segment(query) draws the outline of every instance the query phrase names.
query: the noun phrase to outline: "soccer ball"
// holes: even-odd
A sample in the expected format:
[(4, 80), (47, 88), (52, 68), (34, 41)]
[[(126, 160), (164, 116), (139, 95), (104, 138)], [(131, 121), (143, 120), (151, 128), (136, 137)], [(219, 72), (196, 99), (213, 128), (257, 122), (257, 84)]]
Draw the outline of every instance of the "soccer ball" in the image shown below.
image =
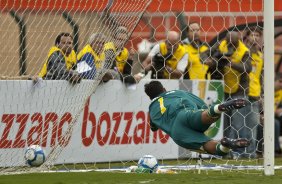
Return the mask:
[(155, 171), (156, 171), (156, 170), (158, 166), (158, 162), (156, 158), (154, 156), (150, 155), (145, 155), (139, 159), (138, 164), (138, 168), (144, 169), (149, 171), (151, 173)]
[(45, 154), (43, 149), (38, 145), (32, 145), (30, 146), (26, 149), (24, 158), (25, 158), (27, 165), (32, 166), (30, 167), (35, 167), (39, 166), (43, 164), (45, 160)]

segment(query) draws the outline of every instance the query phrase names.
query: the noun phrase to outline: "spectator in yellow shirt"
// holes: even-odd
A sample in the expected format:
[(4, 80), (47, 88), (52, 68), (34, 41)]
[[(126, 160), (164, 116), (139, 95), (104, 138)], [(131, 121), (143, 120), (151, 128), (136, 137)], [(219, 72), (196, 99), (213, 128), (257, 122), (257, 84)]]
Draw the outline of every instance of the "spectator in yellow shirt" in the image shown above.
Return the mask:
[(248, 138), (251, 142), (250, 146), (247, 148), (247, 152), (252, 155), (250, 156), (252, 157), (256, 157), (256, 151), (257, 149), (256, 144), (257, 132), (260, 120), (260, 103), (262, 84), (262, 77), (264, 61), (263, 60), (263, 55), (260, 50), (261, 46), (259, 45), (261, 37), (262, 37), (262, 33), (260, 29), (256, 27), (253, 27), (248, 30), (245, 35), (244, 40), (245, 45), (249, 48), (250, 52), (252, 68), (251, 72), (249, 74), (249, 99), (251, 107), (251, 109), (249, 113), (245, 118), (246, 118), (246, 123), (245, 125), (247, 128), (248, 133), (249, 137)]
[(72, 36), (68, 33), (62, 33), (57, 36), (57, 37), (55, 41), (55, 46), (52, 46), (50, 50), (49, 49), (48, 57), (41, 70), (38, 76), (44, 79), (53, 80), (68, 80), (71, 82), (76, 83), (80, 81), (80, 78), (77, 72), (74, 70), (76, 66), (76, 54), (74, 50), (73, 49), (73, 40)]
[(167, 40), (163, 41), (158, 44), (155, 45), (150, 52), (147, 57), (142, 63), (145, 72), (152, 70), (152, 74), (151, 78), (164, 79), (177, 79), (182, 78), (184, 73), (187, 66), (188, 58), (188, 54), (184, 47), (180, 42), (180, 36), (178, 32), (173, 31), (169, 31), (167, 35)]
[(194, 22), (189, 24), (188, 29), (188, 37), (184, 42), (183, 44), (185, 48), (188, 53), (188, 61), (187, 70), (184, 76), (185, 79), (205, 79), (210, 78), (207, 76), (207, 72), (209, 68), (213, 63), (209, 56), (210, 52), (209, 53), (209, 48), (207, 44), (201, 41), (200, 36), (201, 36), (201, 32), (200, 25), (196, 22)]

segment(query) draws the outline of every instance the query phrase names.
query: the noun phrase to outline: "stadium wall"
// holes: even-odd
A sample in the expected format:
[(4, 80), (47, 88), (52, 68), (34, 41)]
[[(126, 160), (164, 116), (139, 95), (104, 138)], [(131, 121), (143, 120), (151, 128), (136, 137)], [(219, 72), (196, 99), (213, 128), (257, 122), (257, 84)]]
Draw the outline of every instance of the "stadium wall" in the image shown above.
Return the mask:
[[(149, 123), (148, 107), (150, 102), (143, 90), (143, 85), (148, 81), (142, 81), (136, 86), (127, 87), (119, 81), (110, 81), (105, 84), (101, 84), (93, 95), (88, 100), (83, 110), (78, 118), (70, 138), (64, 136), (69, 124), (75, 117), (76, 109), (69, 104), (74, 104), (79, 107), (80, 104), (84, 104), (78, 96), (82, 93), (83, 85), (93, 85), (93, 81), (85, 81), (75, 86), (70, 85), (67, 81), (43, 81), (34, 86), (33, 81), (10, 81), (1, 80), (0, 85), (1, 92), (0, 101), (5, 105), (0, 107), (0, 150), (1, 160), (0, 167), (24, 165), (24, 152), (28, 145), (35, 144), (41, 145), (47, 154), (51, 151), (52, 147), (57, 143), (64, 148), (55, 164), (66, 163), (111, 162), (117, 161), (138, 160), (143, 154), (151, 154), (160, 159), (169, 159), (182, 157), (186, 155), (187, 151), (179, 148), (168, 135), (159, 130), (155, 132), (150, 131)], [(188, 90), (201, 97), (208, 103), (223, 100), (223, 86), (221, 81), (193, 81), (163, 80), (162, 82), (167, 90), (180, 89)], [(218, 121), (206, 133), (216, 139), (222, 138), (222, 122)], [(57, 93), (64, 94), (64, 98), (58, 97)]]

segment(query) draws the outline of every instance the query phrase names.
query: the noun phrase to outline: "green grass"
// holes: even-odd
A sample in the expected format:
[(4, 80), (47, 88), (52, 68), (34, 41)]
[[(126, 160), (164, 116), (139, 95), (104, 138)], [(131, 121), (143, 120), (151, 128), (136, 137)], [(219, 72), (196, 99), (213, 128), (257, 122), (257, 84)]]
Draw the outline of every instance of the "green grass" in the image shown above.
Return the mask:
[[(191, 171), (181, 171), (176, 174), (148, 174), (126, 173), (91, 172), (79, 173), (67, 172), (69, 173), (40, 173), (32, 174), (10, 175), (6, 175), (0, 176), (0, 184), (29, 184), (33, 183), (46, 184), (136, 184), (158, 184), (156, 183), (165, 184), (177, 184), (192, 183), (201, 184), (205, 183), (226, 184), (226, 183), (231, 184), (235, 183), (242, 184), (248, 183), (265, 184), (276, 184), (281, 183), (282, 179), (282, 170), (275, 170), (275, 176), (264, 176), (263, 171), (238, 171), (234, 170), (230, 171), (202, 171), (199, 175), (197, 170), (193, 170)], [(164, 161), (165, 164), (174, 164), (185, 163), (184, 159), (183, 161), (179, 160), (178, 161), (172, 160)], [(92, 166), (92, 169), (97, 168), (106, 168), (109, 164), (96, 164)], [(282, 158), (276, 158), (275, 163), (277, 165), (282, 165)], [(262, 160), (258, 160), (251, 165), (262, 165)], [(195, 164), (196, 160), (191, 160), (186, 163)], [(130, 163), (124, 163), (124, 166), (131, 165), (133, 164), (129, 162)], [(115, 167), (115, 162), (110, 165)], [(218, 161), (220, 165), (221, 160), (218, 160)], [(222, 160), (222, 162), (226, 162), (226, 160)], [(247, 165), (250, 162), (246, 161)]]
[(0, 184), (28, 184), (32, 183), (47, 184), (125, 184), (146, 183), (155, 184), (159, 183), (164, 184), (172, 184), (195, 183), (199, 184), (206, 183), (214, 183), (218, 184), (235, 183), (241, 184), (250, 183), (264, 183), (274, 184), (281, 183), (282, 175), (282, 170), (277, 170), (275, 176), (265, 176), (261, 173), (262, 174), (245, 174), (242, 172), (211, 172), (198, 174), (194, 172), (183, 172), (179, 174), (154, 174), (116, 173), (103, 173), (99, 172), (77, 173), (56, 173), (34, 174), (17, 175), (9, 176), (0, 176)]

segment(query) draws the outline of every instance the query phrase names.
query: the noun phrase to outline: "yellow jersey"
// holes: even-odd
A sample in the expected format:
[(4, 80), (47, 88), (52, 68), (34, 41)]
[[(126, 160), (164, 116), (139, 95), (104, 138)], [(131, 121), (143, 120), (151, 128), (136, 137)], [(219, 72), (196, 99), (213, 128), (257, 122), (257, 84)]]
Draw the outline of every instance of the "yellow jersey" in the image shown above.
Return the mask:
[(262, 53), (258, 51), (257, 53), (253, 53), (251, 54), (252, 62), (251, 60), (252, 66), (252, 70), (249, 74), (249, 96), (256, 97), (260, 97), (261, 93), (261, 83), (260, 78), (261, 80), (261, 75), (263, 68), (263, 57)]
[(123, 73), (123, 71), (129, 57), (129, 53), (127, 49), (126, 48), (122, 48), (124, 49), (116, 56), (115, 63), (117, 68), (120, 73)]
[(45, 62), (41, 70), (38, 75), (38, 76), (42, 78), (46, 76), (47, 72), (47, 63), (49, 58), (53, 53), (58, 51), (61, 52), (61, 53), (64, 57), (66, 63), (66, 67), (69, 71), (77, 62), (76, 58), (76, 54), (74, 50), (72, 50), (70, 54), (67, 56), (63, 53), (61, 49), (55, 46), (53, 46), (49, 51), (47, 60)]
[(114, 66), (116, 66), (118, 71), (121, 73), (123, 73), (123, 71), (129, 57), (129, 53), (128, 49), (124, 47), (119, 53), (116, 52), (118, 52), (113, 42), (109, 42), (105, 44), (104, 49), (104, 50), (108, 50), (112, 49), (115, 52), (116, 56), (114, 63)]
[[(171, 69), (175, 70), (177, 67), (178, 62), (182, 59), (187, 52), (184, 47), (180, 43), (178, 47), (176, 50), (175, 50), (171, 58), (167, 59), (166, 61), (166, 65), (170, 67)], [(160, 43), (160, 52), (162, 56), (166, 56), (168, 53), (168, 51), (165, 42), (161, 42), (163, 43)], [(165, 70), (164, 71), (164, 78), (168, 79), (170, 78), (170, 74)]]
[(184, 45), (184, 46), (188, 53), (188, 65), (187, 70), (189, 77), (189, 79), (206, 79), (206, 75), (209, 67), (201, 62), (200, 58), (200, 54), (208, 50), (208, 46), (204, 45), (198, 48), (193, 47), (192, 44), (187, 44), (189, 45)]
[[(232, 67), (225, 66), (223, 72), (224, 70), (224, 84), (225, 82), (224, 92), (230, 94), (236, 93), (239, 88), (240, 77), (241, 73), (236, 70), (231, 68)], [(239, 45), (231, 56), (231, 62), (238, 63), (240, 63), (242, 60), (246, 52), (249, 52), (249, 50), (245, 45), (243, 42), (239, 41)], [(224, 54), (228, 52), (228, 49), (226, 40), (223, 40), (219, 46), (219, 51)]]
[(102, 54), (98, 55), (92, 48), (90, 45), (91, 44), (88, 44), (78, 53), (77, 58), (78, 62), (86, 53), (90, 53), (94, 58), (94, 62), (96, 69), (101, 69), (103, 65), (102, 66), (104, 59), (104, 54)]

